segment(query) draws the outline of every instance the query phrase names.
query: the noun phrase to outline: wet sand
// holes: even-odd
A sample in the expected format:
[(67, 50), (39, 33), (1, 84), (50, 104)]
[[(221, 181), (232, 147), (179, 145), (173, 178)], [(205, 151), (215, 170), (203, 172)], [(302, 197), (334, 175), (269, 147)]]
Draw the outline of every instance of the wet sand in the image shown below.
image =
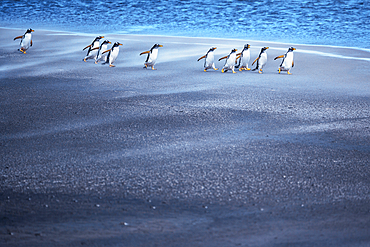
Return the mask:
[[(118, 41), (122, 44), (115, 68), (82, 61), (86, 53), (81, 50), (93, 40), (93, 35), (34, 30), (33, 46), (24, 54), (17, 51), (19, 42), (12, 40), (25, 30), (0, 29), (0, 81), (1, 89), (0, 154), (0, 246), (313, 246), (370, 246), (370, 97), (370, 53), (364, 50), (319, 46), (295, 45), (295, 66), (291, 75), (276, 73), (281, 60), (273, 61), (274, 57), (285, 53), (290, 44), (222, 39), (102, 34), (112, 42)], [(251, 71), (221, 73), (217, 71), (203, 72), (203, 61), (196, 62), (212, 46), (218, 47), (215, 54), (217, 59), (228, 54), (232, 48), (241, 49), (246, 42), (251, 45), (252, 62), (257, 56), (261, 47), (269, 45), (268, 62), (262, 75)], [(155, 42), (161, 45), (155, 71), (143, 69), (144, 56), (139, 56), (140, 52), (150, 49)], [(221, 68), (224, 62), (216, 62), (216, 67)]]

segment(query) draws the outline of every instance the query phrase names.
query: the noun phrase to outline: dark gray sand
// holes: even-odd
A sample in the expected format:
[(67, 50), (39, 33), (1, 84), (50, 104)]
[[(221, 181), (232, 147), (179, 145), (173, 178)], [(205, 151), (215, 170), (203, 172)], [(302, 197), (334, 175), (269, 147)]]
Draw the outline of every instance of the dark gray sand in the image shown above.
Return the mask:
[[(366, 51), (330, 47), (296, 45), (295, 64), (291, 75), (276, 73), (281, 60), (273, 61), (274, 57), (285, 53), (290, 44), (235, 40), (117, 35), (104, 34), (109, 40), (123, 43), (115, 68), (82, 61), (85, 55), (82, 50), (95, 36), (34, 30), (34, 44), (25, 55), (17, 51), (19, 42), (11, 40), (25, 31), (0, 29), (0, 100), (1, 104), (0, 139), (0, 246), (370, 246), (370, 84), (370, 53)], [(252, 61), (257, 57), (261, 47), (269, 46), (269, 60), (262, 75), (249, 71), (234, 74), (217, 71), (203, 72), (202, 62), (195, 61), (212, 46), (217, 46), (216, 58), (226, 55), (234, 48), (241, 49), (246, 42), (252, 45)], [(142, 69), (145, 57), (138, 55), (155, 43), (161, 43), (156, 71)], [(216, 67), (221, 68), (224, 63), (216, 62)]]

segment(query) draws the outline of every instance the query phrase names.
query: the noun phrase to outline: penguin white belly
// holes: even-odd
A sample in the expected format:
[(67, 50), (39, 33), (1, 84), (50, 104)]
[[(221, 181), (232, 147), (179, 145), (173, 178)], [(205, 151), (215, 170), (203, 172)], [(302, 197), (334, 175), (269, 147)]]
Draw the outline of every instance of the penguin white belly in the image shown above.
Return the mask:
[(146, 63), (147, 65), (152, 66), (156, 63), (156, 61), (158, 54), (158, 49), (153, 49), (149, 56), (148, 61)]
[(258, 65), (258, 69), (262, 69), (267, 62), (267, 55), (268, 54), (264, 53), (263, 54), (262, 53), (258, 63), (259, 67)]
[(110, 54), (109, 60), (109, 64), (112, 65), (117, 58), (119, 53), (119, 49), (118, 47), (114, 47), (116, 48), (112, 50)]
[(31, 45), (32, 35), (31, 33), (26, 33), (24, 38), (22, 39), (21, 43), (21, 47), (24, 51), (25, 50), (29, 49), (30, 45)]
[(226, 61), (224, 67), (224, 69), (233, 69), (235, 65), (236, 53), (232, 53)]
[(250, 51), (249, 49), (245, 51), (243, 51), (242, 58), (242, 66), (248, 68), (248, 64), (250, 60)]
[(293, 58), (293, 52), (288, 52), (286, 56), (282, 62), (280, 66), (282, 70), (290, 70), (292, 68)]
[(213, 67), (214, 61), (214, 54), (213, 52), (209, 52), (206, 58), (205, 65), (205, 69), (209, 69)]

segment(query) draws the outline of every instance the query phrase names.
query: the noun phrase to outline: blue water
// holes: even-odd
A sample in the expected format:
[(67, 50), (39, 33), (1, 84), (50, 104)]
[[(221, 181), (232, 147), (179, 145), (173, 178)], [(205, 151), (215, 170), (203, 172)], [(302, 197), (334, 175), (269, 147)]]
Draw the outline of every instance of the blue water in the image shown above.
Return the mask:
[(157, 0), (125, 1), (119, 0), (101, 1), (75, 0), (71, 1), (61, 0), (56, 1), (52, 0), (37, 1), (33, 0), (20, 0), (16, 1), (0, 0), (0, 26), (9, 27), (57, 30), (90, 33), (104, 35), (108, 33), (149, 34), (180, 36), (232, 38), (272, 41), (290, 43), (314, 44), (370, 48), (370, 1), (351, 0), (343, 1), (322, 1), (318, 0), (303, 1), (287, 0), (283, 1), (265, 0), (256, 1), (248, 0), (235, 0), (213, 1), (209, 0), (197, 1), (187, 1), (173, 0), (167, 1)]

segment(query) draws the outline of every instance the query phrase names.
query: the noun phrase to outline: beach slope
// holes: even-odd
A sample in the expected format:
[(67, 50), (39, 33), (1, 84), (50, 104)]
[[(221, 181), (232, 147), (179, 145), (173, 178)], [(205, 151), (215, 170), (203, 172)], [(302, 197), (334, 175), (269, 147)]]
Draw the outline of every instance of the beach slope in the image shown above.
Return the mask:
[[(33, 46), (24, 54), (18, 51), (19, 40), (13, 41), (23, 30), (1, 28), (0, 33), (0, 117), (0, 246), (320, 246), (368, 246), (370, 242), (370, 117), (370, 53), (366, 50), (338, 47), (295, 45), (293, 75), (277, 72), (281, 60), (273, 61), (274, 57), (284, 54), (291, 45), (257, 41), (178, 37), (100, 34), (113, 43), (117, 41), (123, 44), (113, 68), (90, 60), (83, 62), (86, 53), (82, 49), (94, 39), (93, 35), (36, 30), (33, 34)], [(216, 68), (222, 68), (224, 61), (216, 61), (235, 48), (240, 51), (246, 43), (251, 45), (251, 62), (257, 57), (261, 48), (268, 45), (268, 61), (262, 74), (252, 71), (222, 73), (218, 71), (203, 72), (203, 60), (196, 62), (211, 47), (215, 47)], [(138, 54), (151, 48), (156, 43), (162, 44), (154, 70), (143, 68), (146, 57)]]

